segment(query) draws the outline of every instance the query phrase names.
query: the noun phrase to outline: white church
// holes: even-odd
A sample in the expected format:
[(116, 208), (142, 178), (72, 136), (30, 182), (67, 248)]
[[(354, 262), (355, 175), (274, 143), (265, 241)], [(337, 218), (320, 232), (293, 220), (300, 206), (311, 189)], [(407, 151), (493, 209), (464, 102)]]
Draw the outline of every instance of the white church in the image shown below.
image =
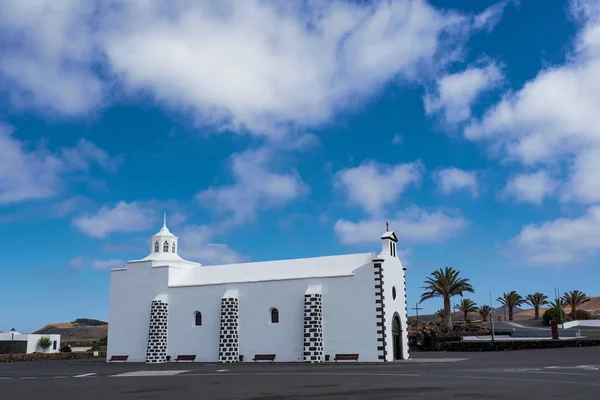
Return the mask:
[(408, 358), (407, 316), (405, 270), (396, 253), (397, 236), (392, 232), (386, 232), (381, 236), (382, 248), (380, 252), (261, 262), (205, 266), (182, 259), (178, 254), (178, 238), (168, 230), (165, 217), (163, 228), (151, 238), (150, 254), (142, 259), (127, 262), (124, 267), (111, 270), (108, 344), (107, 359), (154, 363), (179, 360), (228, 363), (260, 361), (291, 362), (317, 362), (347, 360), (371, 362), (385, 362)]

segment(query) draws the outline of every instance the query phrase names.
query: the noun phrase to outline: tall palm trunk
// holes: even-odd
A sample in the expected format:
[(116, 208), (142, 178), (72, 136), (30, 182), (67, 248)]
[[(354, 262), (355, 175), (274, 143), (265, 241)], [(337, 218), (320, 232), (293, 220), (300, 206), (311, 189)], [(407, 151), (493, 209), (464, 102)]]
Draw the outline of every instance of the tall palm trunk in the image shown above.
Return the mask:
[(509, 307), (509, 321), (512, 321), (513, 319), (513, 307)]
[(464, 312), (464, 321), (467, 321), (468, 317), (468, 312)]
[(448, 329), (452, 329), (451, 307), (451, 305), (450, 296), (444, 296), (444, 307), (445, 323)]
[(538, 320), (539, 318), (539, 306), (537, 306), (533, 309), (535, 309), (535, 319)]
[(577, 305), (573, 304), (572, 309), (570, 315), (570, 316), (574, 321), (576, 318), (576, 306)]

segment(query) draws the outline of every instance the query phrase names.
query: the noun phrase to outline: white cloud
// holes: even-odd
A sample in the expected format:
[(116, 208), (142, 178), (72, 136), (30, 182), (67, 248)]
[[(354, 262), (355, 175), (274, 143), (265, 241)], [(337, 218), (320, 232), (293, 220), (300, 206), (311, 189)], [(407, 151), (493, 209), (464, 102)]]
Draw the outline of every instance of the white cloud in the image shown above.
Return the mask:
[(340, 1), (323, 2), (265, 2), (256, 0), (234, 1), (113, 1), (43, 0), (32, 2), (15, 0), (0, 2), (0, 32), (5, 42), (0, 72), (15, 104), (35, 107), (54, 114), (75, 115), (93, 110), (111, 99), (106, 96), (115, 86), (126, 93), (149, 92), (158, 102), (189, 110), (202, 122), (237, 128), (246, 128), (257, 134), (274, 134), (289, 123), (310, 126), (325, 122), (340, 108), (371, 95), (387, 82), (397, 79), (418, 80), (424, 75), (436, 73), (443, 63), (451, 61), (472, 29), (490, 29), (501, 14), (494, 7), (475, 17), (437, 10), (424, 1), (380, 1), (372, 4)]
[[(463, 231), (468, 225), (468, 221), (459, 215), (441, 210), (430, 212), (417, 207), (413, 207), (398, 213), (389, 221), (391, 231), (395, 232), (399, 240), (403, 243), (428, 243), (437, 242), (456, 235)], [(357, 222), (353, 222), (340, 219), (334, 224), (334, 229), (340, 240), (344, 244), (372, 243), (378, 241), (385, 228), (386, 219), (381, 218), (372, 218)]]
[(519, 200), (533, 203), (538, 205), (542, 203), (544, 199), (554, 193), (558, 186), (558, 182), (551, 177), (545, 170), (540, 170), (530, 174), (518, 174), (512, 177), (508, 182), (504, 190), (505, 194), (513, 196)]
[(600, 145), (600, 115), (595, 104), (600, 104), (600, 18), (600, 2), (571, 2), (582, 26), (574, 42), (574, 49), (563, 65), (550, 67), (540, 71), (536, 77), (527, 83), (519, 91), (507, 93), (500, 102), (486, 112), (480, 120), (472, 122), (465, 132), (465, 136), (470, 139), (489, 142), (494, 152), (503, 151), (508, 160), (518, 162), (526, 166), (551, 166), (571, 164), (567, 185), (569, 193), (561, 199), (586, 203), (600, 202), (600, 188), (596, 178)]
[(365, 161), (360, 166), (339, 171), (336, 175), (336, 186), (341, 187), (347, 195), (350, 202), (359, 206), (368, 213), (375, 214), (379, 213), (384, 206), (394, 202), (407, 187), (412, 184), (416, 184), (420, 182), (423, 166), (420, 162), (416, 162), (404, 164), (388, 165), (380, 164), (374, 161)]
[(78, 257), (71, 259), (68, 263), (69, 267), (74, 268), (79, 268), (83, 267), (84, 263), (84, 261), (83, 257)]
[(205, 264), (220, 264), (235, 263), (248, 260), (242, 256), (234, 250), (223, 244), (217, 244), (212, 242), (213, 232), (208, 226), (190, 225), (186, 225), (179, 234), (179, 252), (182, 257)]
[(426, 95), (424, 98), (425, 109), (427, 114), (431, 114), (443, 111), (446, 122), (452, 124), (461, 122), (468, 119), (471, 115), (471, 107), (480, 94), (497, 86), (503, 80), (503, 75), (499, 68), (493, 63), (483, 67), (473, 67), (457, 73), (446, 75), (439, 79), (437, 83), (437, 93), (434, 95)]
[(527, 225), (522, 230), (511, 242), (513, 249), (511, 253), (520, 260), (533, 265), (567, 265), (575, 262), (586, 261), (597, 255), (600, 248), (600, 206), (593, 206), (588, 209), (587, 213), (578, 218), (571, 219), (567, 218), (561, 218), (538, 225)]
[(91, 142), (83, 139), (78, 142), (75, 147), (65, 147), (54, 153), (42, 145), (32, 148), (12, 135), (12, 127), (0, 124), (0, 204), (14, 203), (26, 200), (50, 198), (56, 195), (62, 187), (67, 174), (85, 174), (94, 164), (106, 170), (114, 171), (119, 166), (120, 158), (111, 158), (105, 151), (98, 148)]
[(403, 142), (403, 137), (400, 133), (396, 133), (393, 138), (392, 140), (392, 144), (399, 145), (401, 145)]
[(120, 259), (107, 259), (105, 260), (97, 259), (92, 261), (92, 267), (95, 269), (99, 269), (103, 270), (105, 269), (122, 268), (124, 265), (125, 263), (126, 262)]
[(513, 2), (518, 4), (516, 0), (506, 0), (493, 5), (488, 7), (481, 13), (476, 16), (474, 22), (474, 27), (478, 29), (487, 29), (487, 31), (491, 31), (500, 20), (505, 10), (509, 3)]
[(477, 176), (474, 171), (467, 171), (452, 167), (439, 170), (433, 173), (433, 177), (442, 193), (447, 194), (463, 189), (469, 190), (473, 196), (477, 196), (478, 192)]
[(128, 203), (120, 201), (114, 207), (104, 206), (96, 213), (92, 215), (84, 215), (74, 219), (73, 223), (80, 231), (89, 236), (97, 238), (104, 238), (108, 233), (117, 232), (133, 232), (142, 231), (153, 227), (156, 221), (156, 217), (154, 211), (141, 203), (134, 202)]
[(197, 194), (197, 199), (204, 204), (227, 217), (227, 222), (234, 225), (242, 223), (255, 218), (257, 211), (265, 208), (282, 206), (306, 193), (308, 189), (296, 172), (280, 173), (271, 171), (267, 168), (272, 168), (274, 154), (269, 148), (259, 148), (235, 154), (231, 157), (231, 169), (236, 183), (228, 186), (212, 187)]

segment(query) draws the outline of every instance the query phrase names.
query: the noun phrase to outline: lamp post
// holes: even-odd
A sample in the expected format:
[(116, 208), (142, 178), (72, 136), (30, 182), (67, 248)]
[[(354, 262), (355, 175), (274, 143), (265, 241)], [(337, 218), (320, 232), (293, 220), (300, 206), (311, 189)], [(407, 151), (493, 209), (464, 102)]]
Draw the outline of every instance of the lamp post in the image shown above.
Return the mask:
[(12, 362), (13, 360), (13, 345), (15, 330), (15, 328), (13, 327), (10, 332), (11, 332), (11, 338), (10, 351), (9, 360), (7, 361)]

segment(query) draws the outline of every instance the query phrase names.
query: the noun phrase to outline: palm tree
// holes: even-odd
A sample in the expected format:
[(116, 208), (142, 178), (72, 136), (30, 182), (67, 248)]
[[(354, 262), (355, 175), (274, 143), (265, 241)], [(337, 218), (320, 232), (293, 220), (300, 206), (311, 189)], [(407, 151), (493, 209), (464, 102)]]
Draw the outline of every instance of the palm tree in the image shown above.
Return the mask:
[(539, 292), (537, 292), (533, 294), (528, 294), (526, 298), (525, 302), (533, 307), (534, 307), (535, 313), (535, 317), (534, 319), (538, 320), (539, 318), (539, 311), (541, 306), (549, 304), (547, 296)]
[(458, 295), (462, 296), (464, 292), (468, 292), (475, 293), (468, 279), (459, 277), (460, 272), (450, 267), (445, 267), (444, 269), (440, 269), (431, 273), (431, 277), (427, 278), (424, 282), (426, 286), (422, 287), (425, 291), (421, 296), (420, 302), (437, 297), (443, 297), (444, 311), (443, 321), (449, 329), (452, 329), (451, 312), (451, 297)]
[(499, 297), (497, 300), (503, 305), (507, 307), (509, 311), (509, 320), (512, 321), (513, 319), (513, 309), (525, 303), (525, 300), (514, 290), (509, 293), (503, 293), (503, 297)]
[(444, 318), (444, 310), (442, 309), (440, 309), (436, 311), (435, 315), (441, 319), (443, 322)]
[(573, 291), (567, 292), (563, 295), (564, 304), (571, 307), (571, 311), (570, 315), (572, 319), (576, 319), (576, 308), (581, 305), (591, 300), (587, 297), (585, 293), (581, 292), (578, 289)]
[(483, 306), (478, 308), (477, 311), (481, 316), (483, 320), (483, 322), (487, 322), (488, 317), (491, 315), (492, 309), (489, 305), (483, 305)]
[(455, 310), (463, 312), (464, 317), (464, 321), (467, 321), (469, 312), (477, 312), (478, 307), (477, 307), (475, 302), (467, 298), (463, 298), (460, 303), (459, 303), (455, 305)]

